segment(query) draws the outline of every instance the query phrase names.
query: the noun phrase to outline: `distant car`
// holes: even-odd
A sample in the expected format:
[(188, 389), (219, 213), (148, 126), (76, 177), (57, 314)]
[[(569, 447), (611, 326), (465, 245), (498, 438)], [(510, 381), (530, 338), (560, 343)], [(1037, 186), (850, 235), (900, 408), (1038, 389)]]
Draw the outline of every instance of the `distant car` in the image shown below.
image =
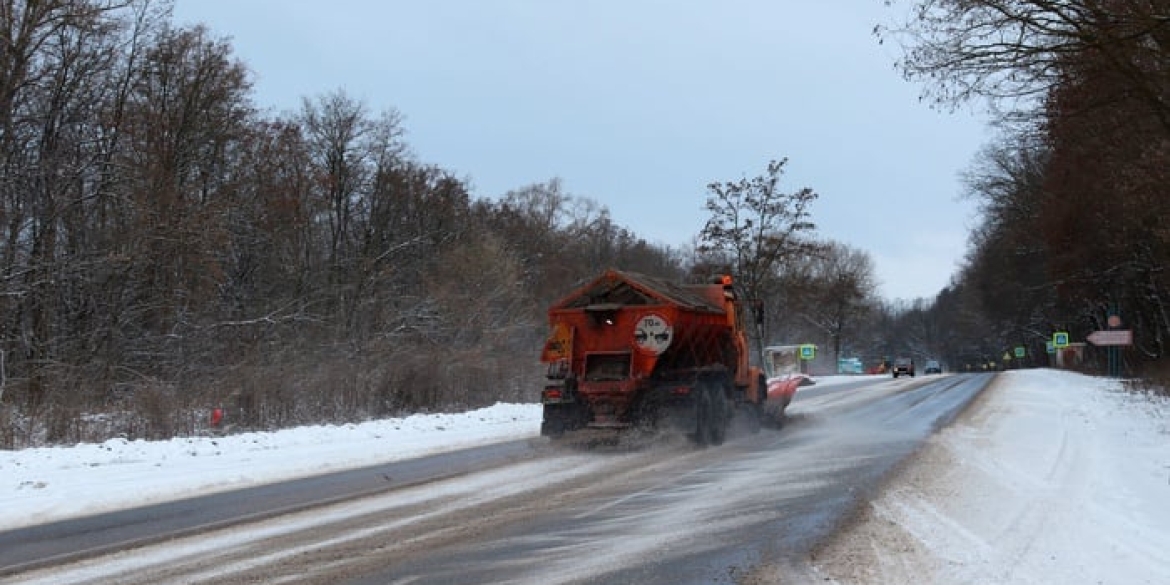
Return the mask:
[(895, 360), (892, 369), (892, 374), (895, 379), (899, 377), (899, 375), (908, 375), (914, 378), (915, 374), (915, 366), (912, 358), (899, 357)]
[(941, 364), (936, 360), (930, 360), (926, 362), (924, 369), (924, 374), (928, 375), (931, 374), (942, 374)]

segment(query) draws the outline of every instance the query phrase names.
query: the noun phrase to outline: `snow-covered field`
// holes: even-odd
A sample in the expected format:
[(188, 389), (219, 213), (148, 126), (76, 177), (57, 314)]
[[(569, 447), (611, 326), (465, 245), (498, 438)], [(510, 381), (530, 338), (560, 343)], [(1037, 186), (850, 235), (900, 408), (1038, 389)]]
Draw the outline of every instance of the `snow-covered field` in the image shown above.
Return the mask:
[[(816, 555), (817, 572), (828, 582), (844, 583), (1164, 583), (1170, 573), (1170, 399), (1123, 392), (1117, 382), (1052, 370), (1006, 372), (955, 424), (939, 433), (863, 512), (860, 519)], [(533, 404), (499, 404), (465, 414), (420, 415), (355, 425), (307, 427), (272, 433), (255, 433), (154, 442), (113, 440), (100, 444), (0, 452), (0, 530), (115, 509), (401, 459), (493, 442), (538, 436), (541, 407)], [(820, 386), (857, 378), (821, 378)]]

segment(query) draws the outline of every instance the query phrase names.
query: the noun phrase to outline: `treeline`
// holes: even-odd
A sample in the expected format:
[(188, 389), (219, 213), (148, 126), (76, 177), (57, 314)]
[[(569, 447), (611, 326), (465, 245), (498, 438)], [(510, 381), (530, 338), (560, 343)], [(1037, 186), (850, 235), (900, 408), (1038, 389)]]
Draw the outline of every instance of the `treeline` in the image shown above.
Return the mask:
[[(1133, 330), (1135, 344), (1124, 352), (1125, 374), (1165, 374), (1170, 338), (1170, 108), (1170, 5), (1167, 0), (1074, 0), (1058, 3), (1036, 0), (915, 0), (909, 20), (880, 34), (902, 41), (908, 48), (901, 65), (908, 78), (927, 81), (927, 94), (943, 106), (957, 106), (971, 99), (989, 99), (999, 114), (1001, 136), (986, 149), (967, 175), (968, 193), (982, 204), (982, 219), (973, 232), (965, 266), (925, 312), (943, 333), (943, 350), (953, 364), (975, 364), (997, 361), (1007, 348), (1027, 347), (1030, 363), (1046, 363), (1045, 341), (1056, 331), (1069, 331), (1074, 340), (1083, 340), (1088, 333), (1108, 328), (1111, 314), (1120, 318), (1122, 328)], [(1103, 372), (1105, 352), (1088, 346), (1085, 368)]]
[[(945, 106), (984, 96), (999, 106), (1003, 131), (968, 174), (967, 187), (984, 209), (963, 268), (936, 298), (888, 303), (876, 297), (873, 262), (865, 251), (815, 237), (811, 188), (787, 192), (779, 185), (786, 161), (772, 161), (760, 177), (708, 185), (709, 222), (687, 251), (651, 244), (620, 225), (594, 200), (567, 193), (558, 180), (539, 180), (489, 200), (473, 198), (467, 179), (413, 155), (397, 111), (374, 111), (341, 91), (306, 97), (296, 112), (270, 114), (253, 105), (249, 75), (226, 42), (201, 27), (177, 28), (170, 23), (170, 3), (162, 0), (44, 0), (0, 3), (0, 379), (0, 448), (124, 437), (159, 438), (202, 431), (212, 407), (227, 411), (225, 423), (251, 429), (349, 421), (421, 411), (474, 408), (500, 400), (532, 401), (543, 375), (535, 358), (545, 332), (545, 308), (581, 280), (611, 266), (689, 281), (730, 270), (765, 317), (752, 331), (755, 344), (816, 342), (830, 357), (861, 357), (867, 366), (894, 355), (940, 358), (952, 368), (995, 363), (1009, 347), (1027, 346), (1030, 364), (1046, 363), (1044, 343), (1058, 329), (1082, 339), (1117, 313), (1136, 341), (1125, 353), (1127, 373), (1149, 373), (1166, 363), (1170, 251), (1170, 134), (1167, 1), (916, 1), (909, 22), (880, 34), (901, 37), (908, 50), (901, 66)], [(1104, 356), (1088, 352), (1086, 367), (1102, 367)]]
[(357, 420), (422, 411), (474, 408), (500, 400), (531, 401), (543, 377), (535, 357), (546, 332), (545, 308), (579, 282), (611, 266), (690, 282), (731, 271), (766, 316), (753, 331), (755, 345), (791, 341), (821, 343), (829, 355), (861, 355), (870, 363), (900, 351), (875, 288), (872, 259), (842, 243), (817, 241), (809, 207), (816, 194), (807, 188), (785, 193), (779, 184), (786, 161), (773, 161), (761, 177), (708, 185), (711, 220), (691, 250), (676, 250), (648, 243), (620, 225), (597, 202), (567, 193), (556, 179), (521, 186), (492, 200), (472, 198), (466, 178), (413, 156), (397, 111), (374, 112), (341, 91), (305, 98), (298, 111), (273, 115), (253, 105), (249, 74), (228, 43), (202, 27), (175, 28), (166, 0), (50, 0), (0, 3), (0, 237), (0, 449), (107, 438), (162, 438), (205, 431), (212, 408), (226, 411), (225, 425), (256, 429)]
[(579, 279), (612, 265), (659, 274), (680, 274), (680, 253), (644, 241), (612, 221), (606, 210), (590, 200), (565, 193), (557, 180), (533, 183), (492, 200), (473, 200), (464, 178), (412, 155), (396, 111), (375, 112), (340, 91), (306, 99), (298, 112), (276, 115), (261, 113), (252, 103), (249, 75), (228, 44), (202, 28), (172, 27), (169, 3), (146, 0), (50, 0), (6, 2), (0, 8), (0, 341), (0, 448), (101, 439), (108, 434), (154, 439), (203, 429), (210, 408), (224, 407), (228, 423), (253, 428), (347, 421), (422, 410), (472, 408), (501, 400), (528, 401), (539, 384), (535, 350), (545, 334), (544, 308)]

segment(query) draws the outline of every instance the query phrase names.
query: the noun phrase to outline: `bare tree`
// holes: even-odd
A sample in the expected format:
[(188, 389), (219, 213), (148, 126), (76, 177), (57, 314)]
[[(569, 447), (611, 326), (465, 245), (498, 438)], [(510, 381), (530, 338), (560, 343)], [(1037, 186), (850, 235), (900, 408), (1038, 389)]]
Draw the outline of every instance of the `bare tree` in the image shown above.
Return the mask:
[(360, 211), (355, 207), (361, 204), (370, 176), (363, 142), (370, 130), (365, 105), (341, 91), (319, 97), (315, 100), (304, 98), (299, 122), (304, 131), (312, 159), (320, 197), (325, 203), (330, 236), (330, 258), (336, 267), (348, 254), (353, 234), (352, 223)]
[(574, 218), (575, 197), (566, 191), (560, 179), (554, 178), (544, 182), (532, 184), (507, 192), (491, 210), (486, 219), (501, 236), (522, 264), (522, 276), (526, 286), (542, 304), (551, 303), (578, 281), (588, 277), (593, 271), (580, 264), (580, 255), (572, 247), (568, 227), (581, 218)]
[[(787, 159), (769, 161), (764, 175), (738, 181), (709, 184), (706, 208), (710, 215), (700, 234), (699, 251), (726, 259), (745, 293), (752, 300), (761, 301), (771, 293), (768, 284), (784, 263), (804, 257), (815, 245), (807, 236), (815, 227), (808, 207), (818, 196), (808, 187), (791, 192), (782, 191), (780, 185)], [(757, 321), (753, 336), (757, 348), (763, 348), (764, 324)]]
[(230, 46), (223, 41), (211, 39), (208, 30), (198, 27), (187, 30), (168, 30), (146, 51), (131, 93), (126, 129), (129, 146), (120, 162), (132, 171), (127, 177), (130, 200), (134, 202), (120, 247), (132, 256), (130, 268), (148, 288), (140, 291), (151, 332), (169, 334), (174, 326), (197, 318), (197, 298), (213, 298), (224, 281), (224, 262), (228, 240), (224, 216), (236, 203), (236, 191), (230, 181), (238, 165), (237, 150), (246, 135), (253, 111), (247, 96), (251, 86), (243, 65), (232, 58)]
[(828, 337), (832, 345), (834, 364), (840, 359), (843, 343), (857, 333), (864, 319), (878, 303), (875, 293), (875, 279), (873, 261), (867, 253), (838, 242), (828, 242), (813, 256), (812, 277), (814, 294), (809, 304), (803, 310), (805, 317)]
[(955, 104), (977, 96), (1024, 105), (1033, 111), (1054, 88), (1069, 81), (1068, 61), (1092, 55), (1106, 68), (1118, 72), (1121, 83), (1096, 103), (1101, 103), (1124, 96), (1138, 96), (1163, 127), (1170, 130), (1170, 100), (1166, 99), (1170, 70), (1164, 66), (1170, 45), (1170, 19), (1165, 2), (1144, 0), (1075, 0), (1059, 2), (1048, 0), (916, 0), (906, 21), (875, 29), (880, 38), (901, 43), (907, 52), (898, 65), (908, 78), (927, 81), (926, 95), (944, 104)]

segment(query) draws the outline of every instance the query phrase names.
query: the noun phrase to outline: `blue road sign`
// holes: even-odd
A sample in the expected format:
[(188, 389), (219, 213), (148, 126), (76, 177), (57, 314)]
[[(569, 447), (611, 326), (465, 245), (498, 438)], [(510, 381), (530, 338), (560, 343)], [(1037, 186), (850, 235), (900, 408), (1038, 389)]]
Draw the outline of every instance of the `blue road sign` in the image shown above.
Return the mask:
[(815, 358), (815, 352), (816, 346), (811, 344), (804, 344), (799, 347), (800, 353), (800, 358), (804, 360), (811, 360)]

